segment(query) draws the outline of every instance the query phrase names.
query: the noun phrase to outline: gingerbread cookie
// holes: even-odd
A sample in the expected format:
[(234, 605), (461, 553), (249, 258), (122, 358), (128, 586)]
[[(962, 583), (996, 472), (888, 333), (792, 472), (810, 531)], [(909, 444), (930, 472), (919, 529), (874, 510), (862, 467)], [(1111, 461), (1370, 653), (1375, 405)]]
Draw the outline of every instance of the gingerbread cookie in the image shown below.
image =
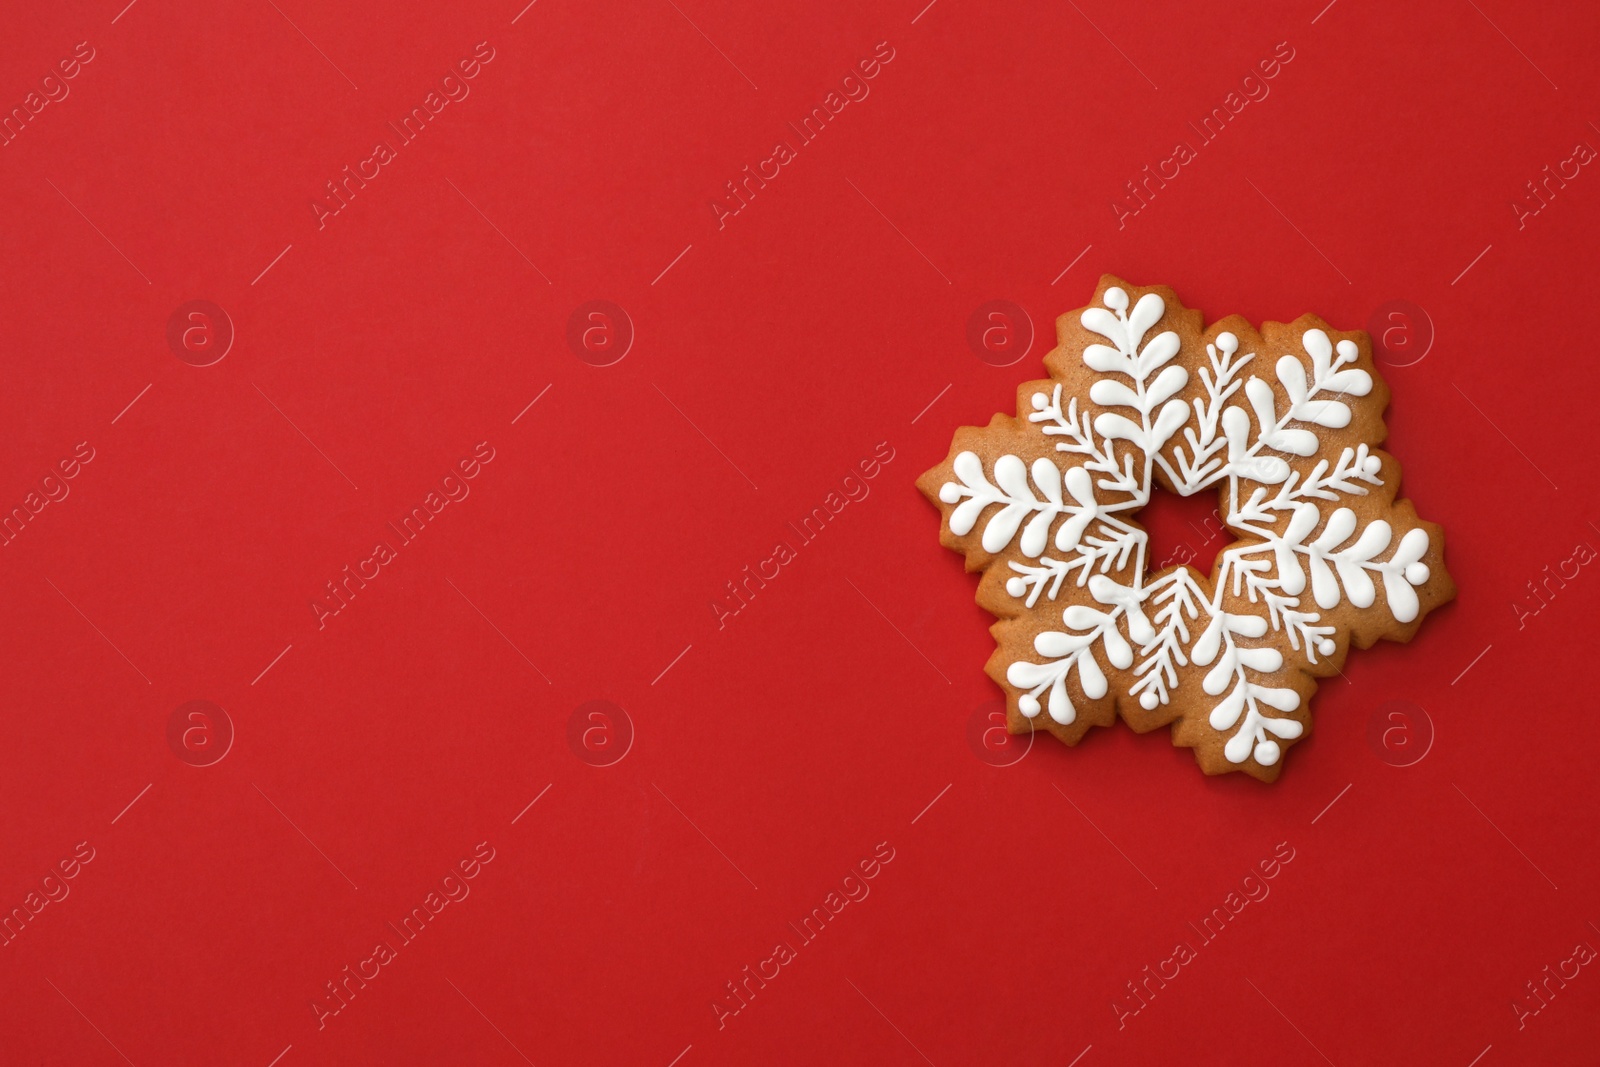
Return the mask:
[[(1284, 752), (1310, 731), (1309, 701), (1320, 679), (1338, 673), (1351, 645), (1410, 640), (1429, 611), (1454, 597), (1439, 527), (1418, 518), (1410, 501), (1396, 500), (1401, 468), (1380, 446), (1389, 391), (1376, 372), (1366, 333), (1337, 331), (1314, 315), (1257, 329), (1237, 315), (1208, 326), (1166, 287), (1139, 288), (1105, 275), (1092, 305), (1058, 319), (1059, 345), (1044, 358), (1051, 377), (1019, 388), (1018, 417), (996, 415), (987, 427), (958, 429), (950, 456), (917, 482), (942, 513), (941, 543), (964, 554), (968, 571), (982, 571), (976, 600), (1000, 620), (991, 627), (998, 645), (985, 670), (1006, 691), (1010, 732), (1045, 729), (1069, 745), (1119, 716), (1140, 733), (1171, 724), (1175, 744), (1192, 748), (1206, 774), (1242, 771), (1264, 781), (1276, 780)], [(1209, 577), (1185, 565), (1147, 574), (1149, 541), (1136, 516), (1157, 488), (1186, 496), (1213, 492), (1233, 542), (1220, 553)]]

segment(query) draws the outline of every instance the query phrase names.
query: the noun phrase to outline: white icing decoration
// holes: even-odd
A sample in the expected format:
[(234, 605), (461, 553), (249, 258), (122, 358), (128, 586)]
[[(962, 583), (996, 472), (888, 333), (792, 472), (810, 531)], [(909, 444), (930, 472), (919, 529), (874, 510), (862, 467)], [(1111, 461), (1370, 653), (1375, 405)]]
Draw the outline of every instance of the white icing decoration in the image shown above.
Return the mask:
[[(1277, 630), (1311, 664), (1338, 651), (1340, 630), (1321, 615), (1346, 603), (1361, 610), (1377, 603), (1379, 589), (1395, 621), (1409, 624), (1420, 612), (1415, 588), (1428, 582), (1428, 533), (1415, 527), (1396, 540), (1390, 523), (1378, 518), (1361, 529), (1355, 511), (1337, 502), (1383, 484), (1381, 459), (1362, 443), (1325, 456), (1319, 430), (1347, 428), (1353, 413), (1342, 397), (1366, 397), (1374, 385), (1352, 341), (1333, 342), (1322, 329), (1307, 330), (1301, 340), (1311, 365), (1288, 353), (1267, 364), (1288, 405), (1265, 377), (1242, 373), (1256, 354), (1239, 354), (1239, 338), (1225, 331), (1207, 346), (1208, 364), (1197, 371), (1203, 394), (1189, 404), (1176, 397), (1189, 382), (1189, 371), (1174, 362), (1181, 340), (1172, 330), (1145, 337), (1166, 311), (1160, 296), (1146, 293), (1130, 310), (1126, 291), (1112, 286), (1080, 322), (1110, 343), (1087, 345), (1082, 362), (1098, 374), (1088, 398), (1103, 410), (1092, 418), (1071, 397), (1063, 410), (1061, 386), (1032, 395), (1029, 421), (1040, 425), (1070, 466), (1002, 454), (987, 473), (977, 453), (961, 452), (952, 465), (957, 480), (940, 487), (953, 534), (970, 534), (986, 511), (980, 544), (998, 554), (1015, 540), (1027, 563), (1010, 561), (1006, 592), (1032, 608), (1042, 596), (1054, 602), (1069, 575), (1101, 607), (1073, 604), (1062, 611), (1063, 630), (1038, 633), (1033, 650), (1044, 662), (1017, 660), (1005, 672), (1023, 715), (1069, 724), (1077, 718), (1065, 681), (1075, 670), (1080, 691), (1090, 699), (1102, 699), (1110, 689), (1102, 663), (1137, 676), (1128, 692), (1147, 712), (1169, 702), (1181, 666), (1208, 667), (1200, 688), (1217, 701), (1209, 715), (1211, 728), (1230, 736), (1223, 749), (1229, 762), (1275, 765), (1286, 741), (1302, 735), (1299, 692), (1258, 680), (1284, 668), (1281, 652), (1250, 644)], [(1145, 574), (1147, 535), (1123, 518), (1148, 504), (1156, 465), (1185, 497), (1227, 482), (1228, 527), (1256, 540), (1224, 552), (1215, 585), (1209, 593), (1181, 567), (1152, 580)], [(1262, 611), (1243, 614), (1222, 609), (1228, 589)], [(1285, 457), (1320, 457), (1305, 476), (1292, 468)], [(1171, 459), (1159, 452), (1182, 430)]]

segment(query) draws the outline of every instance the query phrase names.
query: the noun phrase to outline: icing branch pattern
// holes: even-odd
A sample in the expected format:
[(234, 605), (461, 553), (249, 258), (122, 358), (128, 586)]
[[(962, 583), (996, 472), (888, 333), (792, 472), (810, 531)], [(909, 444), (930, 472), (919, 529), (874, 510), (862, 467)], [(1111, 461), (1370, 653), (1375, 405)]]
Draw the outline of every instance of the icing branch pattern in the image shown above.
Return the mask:
[[(1355, 343), (1309, 328), (1299, 338), (1306, 355), (1241, 352), (1240, 337), (1224, 330), (1206, 345), (1194, 377), (1178, 358), (1183, 342), (1173, 329), (1151, 333), (1166, 313), (1163, 297), (1148, 292), (1131, 305), (1127, 291), (1113, 285), (1079, 318), (1084, 329), (1104, 340), (1083, 347), (1080, 360), (1094, 375), (1085, 405), (1055, 388), (1033, 394), (1027, 419), (1054, 443), (1057, 460), (1001, 454), (987, 471), (977, 452), (961, 451), (952, 462), (953, 478), (938, 487), (952, 534), (962, 537), (979, 530), (982, 550), (996, 556), (1016, 546), (1003, 589), (1027, 608), (1061, 602), (1059, 624), (1033, 637), (1032, 653), (1005, 666), (1021, 715), (1070, 725), (1077, 717), (1067, 679), (1089, 700), (1109, 694), (1108, 670), (1133, 673), (1126, 697), (1148, 713), (1168, 704), (1181, 684), (1198, 684), (1211, 703), (1208, 726), (1228, 738), (1222, 750), (1232, 764), (1276, 765), (1285, 741), (1302, 735), (1300, 690), (1283, 684), (1285, 660), (1274, 633), (1310, 665), (1335, 654), (1342, 633), (1329, 614), (1344, 605), (1365, 610), (1381, 600), (1397, 624), (1411, 623), (1420, 611), (1416, 588), (1429, 580), (1427, 529), (1412, 528), (1399, 535), (1384, 518), (1362, 524), (1348, 502), (1384, 485), (1383, 461), (1365, 443), (1329, 448), (1323, 439), (1353, 421), (1349, 398), (1367, 397), (1375, 386)], [(1157, 472), (1183, 496), (1221, 489), (1228, 527), (1242, 539), (1223, 553), (1214, 581), (1200, 582), (1186, 567), (1146, 576), (1147, 535), (1129, 519), (1148, 502)]]

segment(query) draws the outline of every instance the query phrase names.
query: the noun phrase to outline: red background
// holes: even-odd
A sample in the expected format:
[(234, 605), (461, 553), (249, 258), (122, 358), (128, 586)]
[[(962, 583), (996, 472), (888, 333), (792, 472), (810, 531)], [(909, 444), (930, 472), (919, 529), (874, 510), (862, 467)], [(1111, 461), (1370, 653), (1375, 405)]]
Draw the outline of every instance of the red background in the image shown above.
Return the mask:
[[(9, 111), (81, 40), (96, 56), (0, 155), (0, 501), (8, 512), (84, 440), (96, 456), (1, 552), (0, 910), (18, 907), (82, 840), (96, 856), (0, 953), (0, 1060), (7, 1064), (680, 1063), (1593, 1063), (1600, 976), (1585, 969), (1521, 1027), (1512, 1003), (1581, 941), (1600, 946), (1593, 769), (1600, 746), (1587, 673), (1600, 580), (1587, 569), (1535, 602), (1526, 585), (1600, 539), (1595, 513), (1593, 312), (1600, 177), (1586, 167), (1518, 228), (1523, 184), (1600, 137), (1593, 5), (1523, 8), (1503, 0), (1196, 4), (575, 2), (329, 5), (94, 2), (5, 6), (0, 102)], [(1006, 768), (980, 758), (967, 732), (998, 692), (984, 675), (989, 621), (911, 479), (945, 455), (954, 426), (988, 421), (1040, 367), (1055, 315), (1086, 303), (1100, 272), (1174, 286), (1190, 307), (1284, 321), (1308, 309), (1351, 329), (1397, 298), (1424, 308), (1436, 336), (1422, 361), (1386, 369), (1405, 494), (1444, 528), (1460, 599), (1431, 618), (1414, 644), (1360, 652), (1314, 702), (1316, 729), (1275, 785), (1206, 777), (1164, 736), (1102, 730), (1071, 751), (1046, 739)], [(496, 451), (470, 489), (321, 630), (309, 603), (482, 440)], [(895, 53), (870, 87), (720, 231), (710, 202), (883, 40)], [(320, 230), (309, 202), (485, 39), (496, 56), (424, 132)], [(494, 862), (324, 1028), (309, 1004), (483, 840)], [(710, 603), (882, 441), (895, 457), (822, 534), (721, 628)], [(1283, 41), (1295, 56), (1211, 145), (1121, 226), (1111, 203)], [(884, 841), (894, 853), (869, 888), (721, 1029), (713, 1002)], [(1122, 1027), (1113, 1004), (1283, 841), (1295, 851), (1270, 888)], [(968, 348), (967, 317), (993, 298), (1022, 305), (1041, 334), (1022, 363), (997, 369)], [(222, 362), (194, 368), (167, 347), (167, 318), (194, 298), (223, 306), (238, 334)], [(600, 369), (568, 350), (568, 315), (597, 298), (625, 307), (637, 336), (624, 360)], [(166, 739), (174, 708), (200, 698), (222, 706), (237, 735), (220, 763), (189, 766)], [(568, 739), (574, 709), (600, 698), (624, 708), (634, 739), (621, 762), (594, 767)], [(1396, 699), (1422, 708), (1434, 736), (1420, 763), (1393, 766), (1428, 730), (1415, 709), (1388, 745), (1368, 741), (1373, 713)]]

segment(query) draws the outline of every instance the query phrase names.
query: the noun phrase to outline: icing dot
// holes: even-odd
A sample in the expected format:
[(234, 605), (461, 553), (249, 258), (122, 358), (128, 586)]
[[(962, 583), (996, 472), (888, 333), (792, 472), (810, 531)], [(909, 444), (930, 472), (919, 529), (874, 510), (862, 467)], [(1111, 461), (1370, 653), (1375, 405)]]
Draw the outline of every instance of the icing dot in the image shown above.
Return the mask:
[(1006, 584), (1006, 589), (1009, 594), (1014, 597), (1022, 597), (1026, 591), (1026, 583), (1021, 577), (1011, 577)]
[(1153, 691), (1148, 690), (1140, 696), (1140, 706), (1147, 710), (1154, 710), (1157, 706), (1160, 700)]
[(1419, 562), (1413, 562), (1405, 568), (1405, 578), (1411, 585), (1421, 585), (1428, 581), (1430, 571), (1426, 564)]
[(1337, 346), (1337, 350), (1340, 356), (1346, 359), (1355, 359), (1358, 355), (1358, 347), (1353, 341), (1346, 339), (1339, 342)]
[(1324, 638), (1319, 644), (1318, 649), (1323, 656), (1332, 656), (1336, 650), (1336, 646), (1333, 640)]
[(1118, 287), (1111, 287), (1104, 295), (1104, 301), (1107, 306), (1118, 311), (1124, 310), (1128, 304), (1128, 297), (1125, 291)]
[(1038, 715), (1040, 711), (1040, 704), (1037, 698), (1031, 695), (1023, 695), (1018, 700), (1018, 709), (1025, 717), (1032, 718)]
[(1032, 405), (1035, 410), (1043, 410), (1046, 406), (1048, 402), (1047, 396), (1041, 392), (1032, 393), (1031, 401)]
[(1378, 473), (1381, 467), (1381, 462), (1379, 458), (1375, 456), (1368, 456), (1363, 464), (1363, 468), (1366, 473), (1370, 475), (1374, 475)]
[(955, 504), (960, 498), (960, 488), (954, 483), (948, 482), (941, 486), (939, 493), (940, 499), (947, 504)]
[(1271, 740), (1263, 740), (1254, 748), (1254, 755), (1257, 762), (1263, 766), (1272, 766), (1278, 761), (1281, 751), (1277, 743)]

